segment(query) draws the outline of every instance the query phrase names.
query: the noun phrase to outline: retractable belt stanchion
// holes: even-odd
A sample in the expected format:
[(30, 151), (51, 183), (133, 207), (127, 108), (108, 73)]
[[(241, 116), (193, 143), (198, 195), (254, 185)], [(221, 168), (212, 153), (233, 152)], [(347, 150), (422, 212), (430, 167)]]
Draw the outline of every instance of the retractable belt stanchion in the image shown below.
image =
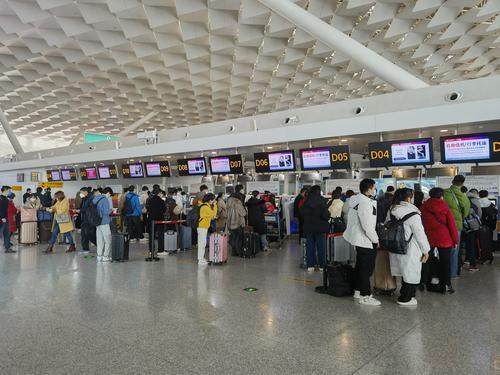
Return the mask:
[[(149, 256), (145, 260), (150, 262), (153, 261), (158, 261), (161, 259), (160, 258), (156, 256), (155, 249), (155, 220), (151, 220), (151, 231), (149, 237)], [(157, 222), (160, 223), (162, 222)]]

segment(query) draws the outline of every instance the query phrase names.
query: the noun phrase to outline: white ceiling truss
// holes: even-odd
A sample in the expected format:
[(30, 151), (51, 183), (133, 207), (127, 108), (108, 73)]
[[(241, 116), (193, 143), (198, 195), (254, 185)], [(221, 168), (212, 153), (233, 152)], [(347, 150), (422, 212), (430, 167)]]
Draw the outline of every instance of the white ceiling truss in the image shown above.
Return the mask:
[[(152, 111), (159, 113), (144, 124), (143, 128), (168, 129), (374, 95), (394, 91), (392, 87), (347, 57), (320, 42), (255, 0), (0, 0), (0, 105), (16, 134), (55, 139), (69, 142), (82, 131), (117, 134)], [(436, 84), (499, 74), (500, 61), (500, 0), (300, 0), (295, 2), (326, 22), (429, 84)]]

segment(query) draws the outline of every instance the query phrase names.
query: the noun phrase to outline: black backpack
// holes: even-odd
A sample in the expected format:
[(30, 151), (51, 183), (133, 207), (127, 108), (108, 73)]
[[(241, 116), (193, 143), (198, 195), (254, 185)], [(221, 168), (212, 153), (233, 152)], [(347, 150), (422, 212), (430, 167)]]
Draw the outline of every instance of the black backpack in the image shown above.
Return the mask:
[(192, 228), (194, 229), (198, 228), (198, 227), (200, 220), (200, 210), (202, 206), (206, 205), (206, 203), (203, 204), (198, 206), (198, 205), (193, 206), (191, 210), (187, 213), (186, 220), (186, 224)]
[(128, 194), (127, 194), (125, 199), (124, 210), (124, 214), (127, 216), (129, 216), (133, 214), (134, 212), (134, 210), (132, 206), (132, 195)]
[(406, 254), (408, 249), (409, 243), (413, 237), (413, 233), (408, 240), (405, 239), (404, 222), (408, 219), (415, 215), (419, 215), (417, 211), (409, 213), (400, 219), (396, 219), (392, 214), (390, 219), (387, 223), (383, 224), (380, 223), (377, 227), (377, 232), (381, 248), (395, 254)]
[(95, 227), (99, 225), (101, 225), (102, 219), (102, 218), (99, 213), (97, 206), (99, 202), (103, 199), (105, 199), (105, 197), (101, 197), (95, 204), (92, 199), (91, 202), (90, 200), (88, 207), (85, 211), (85, 223), (89, 225), (90, 226)]

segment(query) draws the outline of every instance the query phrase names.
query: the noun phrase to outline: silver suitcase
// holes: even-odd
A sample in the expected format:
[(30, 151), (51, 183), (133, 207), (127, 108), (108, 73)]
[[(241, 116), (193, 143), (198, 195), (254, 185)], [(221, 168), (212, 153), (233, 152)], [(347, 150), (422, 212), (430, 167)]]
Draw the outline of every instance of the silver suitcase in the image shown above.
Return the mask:
[(178, 236), (177, 232), (168, 230), (170, 231), (165, 232), (164, 238), (165, 246), (165, 251), (170, 252), (179, 250), (178, 249)]

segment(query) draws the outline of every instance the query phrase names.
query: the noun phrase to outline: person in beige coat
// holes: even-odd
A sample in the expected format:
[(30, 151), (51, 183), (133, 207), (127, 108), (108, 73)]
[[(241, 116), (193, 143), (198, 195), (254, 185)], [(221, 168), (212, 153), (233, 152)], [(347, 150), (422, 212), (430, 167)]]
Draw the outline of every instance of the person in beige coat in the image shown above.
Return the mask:
[(69, 202), (62, 191), (55, 192), (55, 203), (49, 208), (45, 209), (53, 213), (53, 217), (52, 234), (46, 253), (53, 253), (53, 247), (57, 240), (59, 233), (63, 234), (63, 240), (67, 240), (70, 246), (66, 252), (73, 252), (76, 250), (74, 240), (71, 232), (75, 229), (70, 215)]
[(216, 228), (217, 232), (221, 232), (225, 230), (226, 229), (227, 211), (226, 204), (222, 193), (219, 193), (216, 200), (217, 205), (218, 209), (216, 221)]

